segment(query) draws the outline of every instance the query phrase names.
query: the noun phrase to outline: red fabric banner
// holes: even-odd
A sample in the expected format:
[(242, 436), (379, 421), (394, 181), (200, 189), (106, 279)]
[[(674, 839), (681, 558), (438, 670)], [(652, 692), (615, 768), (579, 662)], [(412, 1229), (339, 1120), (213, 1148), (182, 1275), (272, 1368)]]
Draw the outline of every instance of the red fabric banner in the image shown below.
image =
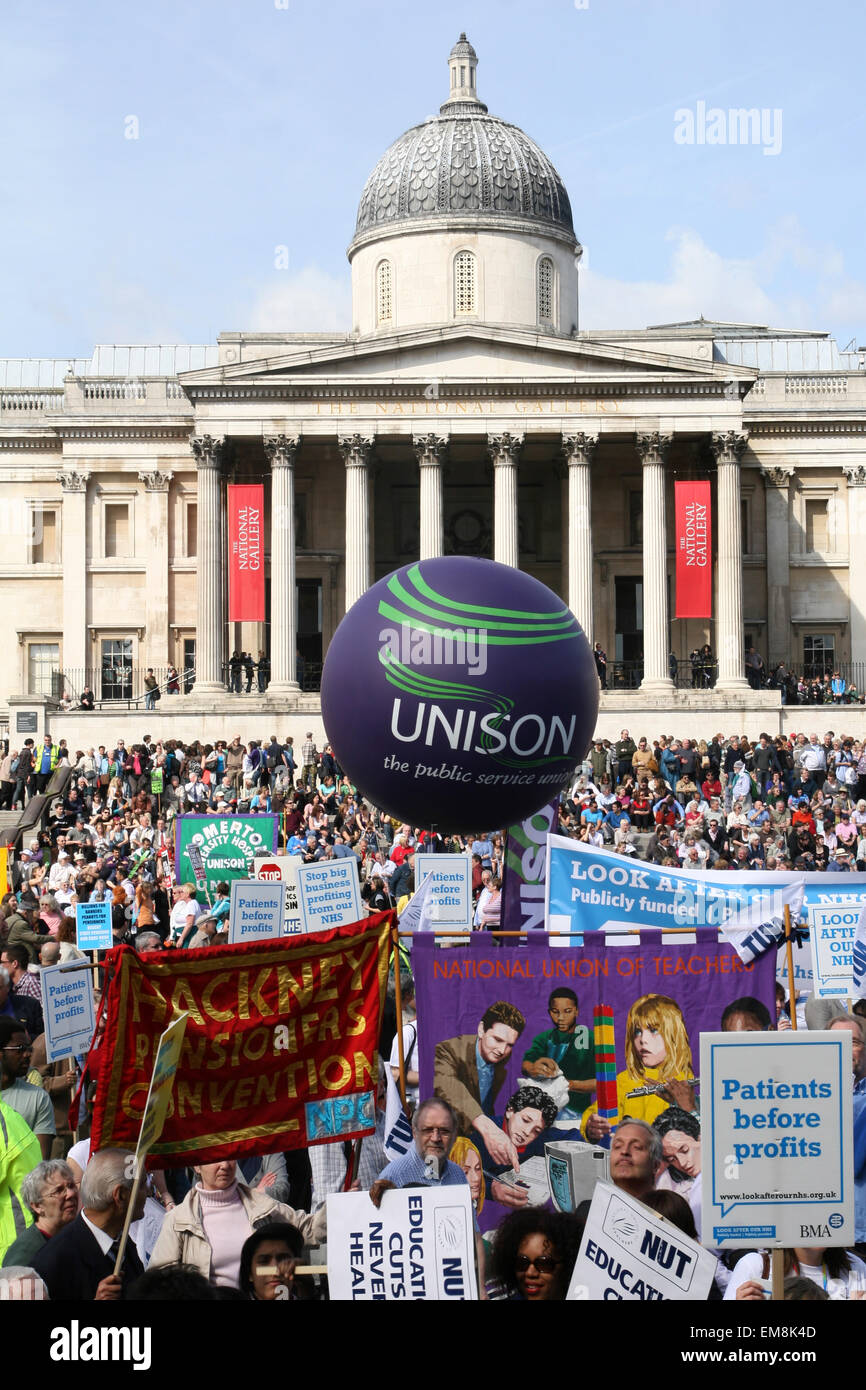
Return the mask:
[(265, 610), (264, 534), (263, 527), (264, 485), (244, 485), (228, 485), (229, 589), (229, 622), (264, 622), (266, 617)]
[(711, 493), (709, 481), (676, 481), (675, 486), (676, 577), (676, 618), (710, 618), (712, 614)]
[(333, 930), (239, 945), (137, 954), (128, 946), (114, 948), (106, 958), (109, 978), (105, 1032), (87, 1061), (98, 1082), (93, 1118), (93, 1146), (135, 1149), (159, 1037), (172, 1018), (188, 1010), (189, 1017), (165, 1127), (148, 1160), (151, 1166), (178, 1166), (267, 1153), (356, 1137), (375, 1131), (378, 1041), (388, 970), (393, 911)]

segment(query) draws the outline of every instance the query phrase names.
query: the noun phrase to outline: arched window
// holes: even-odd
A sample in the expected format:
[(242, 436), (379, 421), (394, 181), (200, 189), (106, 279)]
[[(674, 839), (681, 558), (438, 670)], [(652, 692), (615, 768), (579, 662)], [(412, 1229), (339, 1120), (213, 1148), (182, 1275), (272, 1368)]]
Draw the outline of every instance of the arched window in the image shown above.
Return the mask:
[(390, 261), (382, 261), (377, 265), (376, 276), (376, 319), (377, 325), (388, 324), (392, 322), (393, 313), (392, 296), (392, 270)]
[(552, 259), (545, 255), (537, 262), (537, 283), (536, 287), (537, 309), (537, 319), (540, 324), (552, 324), (554, 317), (553, 309), (554, 297), (554, 267)]
[(457, 254), (454, 263), (454, 309), (456, 314), (467, 314), (476, 312), (476, 265), (474, 255), (468, 251), (462, 251)]

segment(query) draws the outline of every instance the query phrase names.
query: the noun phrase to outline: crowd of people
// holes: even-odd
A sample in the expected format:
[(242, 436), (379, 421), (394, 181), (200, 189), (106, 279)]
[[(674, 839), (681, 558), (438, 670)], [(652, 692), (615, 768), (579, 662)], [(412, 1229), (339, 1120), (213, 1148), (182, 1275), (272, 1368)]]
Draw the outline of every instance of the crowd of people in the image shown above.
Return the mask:
[(788, 736), (761, 734), (757, 740), (719, 734), (700, 740), (667, 736), (634, 739), (626, 728), (617, 740), (597, 739), (562, 801), (560, 831), (592, 844), (663, 865), (715, 870), (862, 871), (866, 866), (866, 741), (835, 731)]
[[(71, 751), (62, 740), (26, 741), (0, 764), (3, 804), (18, 807), (45, 790), (59, 765), (71, 771), (64, 795), (50, 803), (44, 825), (10, 863), (10, 888), (0, 904), (0, 1249), (7, 1285), (54, 1299), (246, 1298), (267, 1301), (327, 1297), (327, 1279), (293, 1275), (304, 1254), (326, 1241), (325, 1198), (348, 1183), (352, 1146), (335, 1144), (153, 1173), (133, 1212), (132, 1240), (120, 1275), (113, 1272), (113, 1251), (133, 1196), (129, 1155), (110, 1149), (91, 1155), (87, 1113), (99, 1075), (91, 1076), (73, 1130), (69, 1112), (80, 1078), (74, 1061), (46, 1063), (39, 970), (77, 957), (74, 909), (79, 902), (111, 900), (114, 940), (142, 951), (204, 948), (226, 940), (230, 886), (221, 883), (213, 904), (200, 904), (194, 883), (178, 883), (173, 867), (174, 818), (187, 811), (278, 812), (282, 847), (309, 862), (354, 856), (369, 910), (404, 906), (414, 891), (414, 854), (420, 848), (471, 854), (475, 926), (490, 931), (501, 923), (504, 830), (449, 837), (400, 823), (373, 807), (344, 774), (331, 747), (304, 736), (185, 744), (144, 735), (140, 742)], [(785, 738), (635, 739), (624, 729), (618, 741), (597, 740), (561, 797), (559, 832), (659, 863), (719, 868), (851, 869), (866, 853), (866, 746), (843, 732)], [(566, 988), (550, 1001), (551, 1028), (525, 1049), (523, 1098), (512, 1098), (503, 1131), (471, 1138), (447, 1088), (426, 1099), (418, 1094), (417, 1035), (410, 961), (400, 969), (404, 1012), (403, 1048), (413, 1147), (391, 1163), (385, 1145), (389, 1109), (400, 1108), (393, 977), (380, 1040), (380, 1110), (377, 1134), (362, 1141), (356, 1181), (376, 1202), (389, 1185), (467, 1183), (478, 1211), (489, 1171), (505, 1175), (509, 1143), (525, 1149), (552, 1102), (532, 1083), (548, 1076), (577, 1015)], [(477, 1244), (483, 1289), (488, 1297), (540, 1302), (565, 1297), (587, 1212), (560, 1213), (528, 1205), (519, 1189), (495, 1180), (508, 1215)], [(612, 1137), (610, 1179), (695, 1237), (695, 1210), (668, 1177), (672, 1167), (687, 1175), (694, 1125), (680, 1087), (662, 1098), (665, 1121), (623, 1116)], [(787, 1252), (791, 1298), (861, 1297), (866, 1289), (864, 1212), (858, 1207), (857, 1248), (847, 1252), (810, 1246)], [(761, 1255), (720, 1258), (713, 1298), (764, 1297)], [(860, 1004), (852, 1015), (838, 1009), (830, 1025), (852, 1031), (858, 1142), (866, 1149), (866, 1026)], [(566, 1076), (566, 1103), (586, 1110), (588, 1139), (597, 1141), (591, 1070)], [(783, 1027), (794, 1004), (781, 993), (776, 1020), (744, 1005), (731, 1028)], [(490, 1067), (508, 1055), (519, 1033), (498, 1019)]]

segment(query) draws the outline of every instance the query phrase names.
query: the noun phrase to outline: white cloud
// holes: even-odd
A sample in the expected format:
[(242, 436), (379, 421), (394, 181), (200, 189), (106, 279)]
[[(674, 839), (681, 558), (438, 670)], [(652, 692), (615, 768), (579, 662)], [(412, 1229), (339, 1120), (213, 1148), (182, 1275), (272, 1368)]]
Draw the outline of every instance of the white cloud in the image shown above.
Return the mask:
[(252, 331), (276, 330), (322, 332), (348, 330), (352, 327), (350, 277), (336, 277), (313, 266), (307, 266), (296, 272), (282, 272), (260, 291), (244, 321), (244, 325)]
[(666, 277), (656, 281), (628, 281), (605, 276), (589, 265), (581, 274), (581, 325), (583, 329), (634, 328), (703, 317), (728, 322), (745, 322), (783, 328), (850, 333), (854, 321), (866, 319), (866, 284), (846, 274), (843, 254), (833, 245), (808, 245), (795, 218), (784, 218), (768, 231), (764, 245), (750, 258), (727, 258), (707, 244), (693, 228), (673, 227), (666, 237), (673, 245)]

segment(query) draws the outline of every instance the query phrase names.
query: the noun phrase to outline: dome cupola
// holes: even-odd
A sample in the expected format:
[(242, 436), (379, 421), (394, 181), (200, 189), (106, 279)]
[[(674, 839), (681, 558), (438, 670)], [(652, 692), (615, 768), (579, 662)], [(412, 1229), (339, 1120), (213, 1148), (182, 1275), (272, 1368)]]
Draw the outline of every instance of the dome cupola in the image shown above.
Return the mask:
[[(480, 318), (491, 323), (519, 322), (557, 331), (573, 332), (577, 319), (577, 243), (568, 194), (552, 162), (524, 131), (490, 113), (477, 94), (477, 53), (463, 33), (449, 55), (449, 94), (438, 114), (409, 129), (390, 146), (370, 174), (360, 200), (354, 237), (347, 253), (353, 268), (354, 323), (358, 333), (450, 320), (456, 315)], [(469, 295), (455, 289), (455, 274), (465, 290), (466, 255), (462, 259), (463, 272), (452, 264), (462, 251), (474, 257), (475, 292)], [(442, 283), (436, 288), (434, 264), (439, 256)], [(524, 292), (512, 293), (522, 275)], [(546, 255), (548, 263), (539, 270), (536, 263)], [(508, 276), (506, 263), (510, 259), (514, 275)], [(514, 283), (505, 288), (503, 274)]]

